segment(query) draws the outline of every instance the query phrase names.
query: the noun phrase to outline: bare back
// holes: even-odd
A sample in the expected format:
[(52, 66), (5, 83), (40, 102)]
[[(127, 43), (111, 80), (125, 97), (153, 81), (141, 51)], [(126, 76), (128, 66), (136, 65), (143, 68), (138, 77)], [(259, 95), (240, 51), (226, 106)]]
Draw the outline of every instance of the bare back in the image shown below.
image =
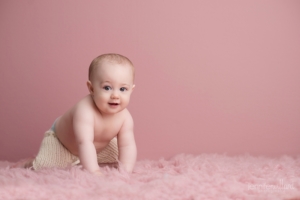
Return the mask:
[(125, 109), (113, 115), (103, 116), (100, 112), (95, 105), (93, 100), (89, 94), (81, 100), (73, 107), (69, 110), (63, 115), (57, 119), (55, 127), (55, 131), (58, 138), (63, 145), (74, 155), (78, 156), (78, 147), (75, 136), (73, 128), (73, 119), (77, 109), (80, 107), (85, 109), (89, 114), (93, 115), (94, 121), (93, 127), (94, 133), (94, 145), (98, 154), (110, 141), (112, 139), (118, 134), (121, 128), (126, 117), (130, 115), (127, 109)]

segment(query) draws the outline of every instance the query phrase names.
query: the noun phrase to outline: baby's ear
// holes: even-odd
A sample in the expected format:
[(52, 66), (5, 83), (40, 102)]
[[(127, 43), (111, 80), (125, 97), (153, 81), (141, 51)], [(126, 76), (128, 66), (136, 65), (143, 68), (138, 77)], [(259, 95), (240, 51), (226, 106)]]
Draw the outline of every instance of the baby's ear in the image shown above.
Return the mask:
[(91, 81), (87, 81), (87, 86), (90, 93), (91, 94), (93, 95), (93, 87)]

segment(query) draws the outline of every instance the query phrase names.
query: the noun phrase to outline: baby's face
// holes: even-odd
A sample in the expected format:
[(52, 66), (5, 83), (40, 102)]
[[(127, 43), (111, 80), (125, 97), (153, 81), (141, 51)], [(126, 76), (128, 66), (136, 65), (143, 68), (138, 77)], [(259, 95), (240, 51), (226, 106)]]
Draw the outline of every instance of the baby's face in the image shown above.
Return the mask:
[(120, 64), (107, 62), (103, 62), (102, 66), (96, 68), (94, 72), (93, 77), (91, 84), (92, 90), (90, 90), (95, 103), (101, 113), (110, 114), (114, 114), (120, 112), (128, 106), (130, 99), (130, 97), (134, 87), (133, 80), (133, 72), (131, 66), (127, 64)]

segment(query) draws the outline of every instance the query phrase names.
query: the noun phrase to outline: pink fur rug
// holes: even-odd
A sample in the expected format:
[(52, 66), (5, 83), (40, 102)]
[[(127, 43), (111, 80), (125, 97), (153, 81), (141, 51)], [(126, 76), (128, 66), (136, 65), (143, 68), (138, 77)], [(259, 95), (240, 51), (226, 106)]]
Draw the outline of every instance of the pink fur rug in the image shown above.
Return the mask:
[(13, 164), (5, 161), (0, 161), (0, 200), (18, 199), (39, 200), (44, 199), (55, 200), (64, 199), (69, 200), (78, 199), (83, 200), (87, 199), (91, 200), (106, 199), (144, 199), (155, 200), (159, 199), (184, 200), (208, 199), (221, 200), (232, 199), (236, 200), (253, 199), (265, 199), (269, 200), (286, 199), (300, 199), (300, 155), (296, 158), (285, 156), (278, 158), (255, 157), (247, 155), (232, 157), (224, 155), (209, 154), (193, 155), (180, 154), (168, 160), (163, 159), (157, 160), (142, 160), (137, 162), (133, 174), (128, 174), (122, 170), (106, 166), (102, 167), (104, 177), (98, 177), (90, 174), (80, 169), (80, 167), (74, 167), (66, 169), (48, 169), (37, 171), (33, 171), (28, 169), (14, 168), (9, 168)]

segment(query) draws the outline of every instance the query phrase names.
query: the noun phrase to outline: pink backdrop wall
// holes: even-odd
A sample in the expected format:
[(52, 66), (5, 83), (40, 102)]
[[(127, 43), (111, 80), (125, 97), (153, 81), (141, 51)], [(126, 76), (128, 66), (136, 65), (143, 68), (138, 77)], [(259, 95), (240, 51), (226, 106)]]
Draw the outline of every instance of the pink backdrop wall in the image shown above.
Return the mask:
[(0, 5), (0, 58), (1, 62), (0, 75), (0, 159), (13, 161), (33, 155), (37, 152), (44, 132), (51, 126), (54, 120), (88, 92), (85, 83), (87, 79), (87, 69), (92, 59), (102, 53), (115, 52), (129, 56), (136, 66), (136, 86), (129, 109), (135, 120), (135, 131), (139, 152), (138, 159), (168, 157), (181, 153), (226, 153), (230, 155), (249, 153), (255, 155), (277, 156), (283, 154), (300, 155), (300, 147), (300, 1), (183, 1), (141, 1), (137, 0), (123, 1), (36, 1), (32, 0), (22, 1), (1, 0)]

